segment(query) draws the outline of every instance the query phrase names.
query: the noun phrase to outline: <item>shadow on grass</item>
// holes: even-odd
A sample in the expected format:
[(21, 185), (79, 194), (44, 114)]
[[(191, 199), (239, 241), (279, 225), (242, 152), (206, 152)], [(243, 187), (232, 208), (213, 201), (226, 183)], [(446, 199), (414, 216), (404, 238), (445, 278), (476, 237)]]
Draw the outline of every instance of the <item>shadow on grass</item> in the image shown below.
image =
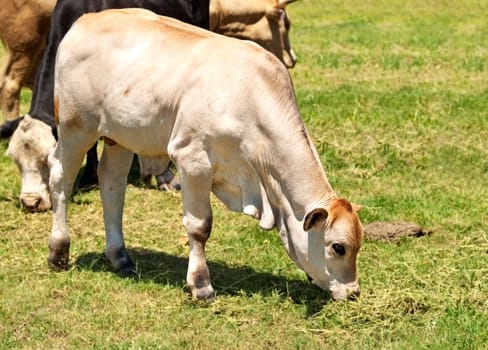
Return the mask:
[[(297, 304), (306, 305), (307, 309), (307, 316), (313, 315), (320, 311), (326, 303), (331, 301), (327, 294), (314, 285), (302, 280), (292, 280), (265, 272), (259, 272), (248, 266), (230, 266), (221, 262), (207, 261), (210, 272), (212, 283), (217, 295), (231, 296), (243, 294), (249, 296), (256, 294), (267, 295), (278, 294), (284, 299), (288, 298)], [(133, 278), (143, 282), (148, 281), (156, 283), (167, 284), (187, 290), (186, 283), (186, 276), (188, 261), (187, 257), (181, 257), (147, 249), (128, 249), (129, 254), (136, 264), (138, 273), (127, 278)], [(89, 252), (78, 257), (75, 263), (76, 267), (87, 270), (98, 271), (106, 271), (110, 270), (103, 253)], [(135, 155), (128, 178), (128, 183), (138, 186), (142, 185), (137, 157)]]
[[(266, 296), (277, 294), (284, 299), (291, 299), (295, 303), (307, 306), (307, 316), (313, 315), (320, 311), (326, 303), (331, 301), (327, 294), (316, 286), (303, 280), (289, 279), (269, 273), (257, 271), (250, 266), (230, 266), (221, 262), (207, 261), (211, 276), (212, 284), (216, 291), (218, 297), (222, 295), (227, 296), (260, 294)], [(180, 288), (186, 288), (186, 274), (188, 263), (188, 258), (167, 254), (163, 252), (144, 249), (127, 249), (137, 266), (138, 274), (127, 278), (134, 278), (141, 282), (150, 281), (155, 283), (168, 284)], [(103, 253), (89, 252), (78, 257), (75, 263), (76, 267), (87, 270), (98, 271), (106, 271), (110, 270)]]

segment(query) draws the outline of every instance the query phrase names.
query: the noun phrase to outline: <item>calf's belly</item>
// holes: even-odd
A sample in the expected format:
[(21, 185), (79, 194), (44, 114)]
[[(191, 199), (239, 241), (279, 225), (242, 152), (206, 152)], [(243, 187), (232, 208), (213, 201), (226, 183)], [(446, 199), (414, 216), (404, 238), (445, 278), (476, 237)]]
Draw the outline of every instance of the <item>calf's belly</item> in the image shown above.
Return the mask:
[(142, 156), (155, 157), (168, 157), (167, 149), (168, 139), (166, 133), (162, 132), (156, 132), (153, 130), (148, 130), (144, 128), (135, 128), (133, 129), (128, 129), (118, 133), (110, 132), (102, 134), (104, 137), (108, 137), (112, 141), (121, 145), (132, 152)]

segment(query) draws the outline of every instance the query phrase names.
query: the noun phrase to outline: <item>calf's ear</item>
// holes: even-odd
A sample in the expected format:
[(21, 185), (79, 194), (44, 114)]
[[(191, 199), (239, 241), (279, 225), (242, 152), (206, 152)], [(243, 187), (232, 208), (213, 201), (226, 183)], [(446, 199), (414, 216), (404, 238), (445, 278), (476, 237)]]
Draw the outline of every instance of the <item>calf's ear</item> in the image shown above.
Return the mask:
[(351, 203), (351, 208), (352, 206), (353, 211), (358, 212), (362, 209), (362, 206), (354, 203)]
[(307, 213), (305, 216), (304, 222), (303, 223), (303, 227), (304, 231), (308, 231), (314, 227), (315, 226), (320, 224), (324, 224), (328, 217), (328, 213), (326, 209), (322, 208), (315, 208)]

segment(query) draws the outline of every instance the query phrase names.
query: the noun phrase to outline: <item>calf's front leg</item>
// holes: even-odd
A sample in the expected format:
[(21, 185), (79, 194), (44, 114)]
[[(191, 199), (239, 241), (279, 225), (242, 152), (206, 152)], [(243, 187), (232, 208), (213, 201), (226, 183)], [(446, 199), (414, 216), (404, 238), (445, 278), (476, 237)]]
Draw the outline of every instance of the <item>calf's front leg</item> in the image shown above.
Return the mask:
[(182, 194), (184, 211), (183, 224), (187, 232), (190, 247), (188, 268), (187, 275), (187, 284), (191, 291), (193, 298), (204, 300), (213, 300), (215, 297), (215, 292), (210, 282), (210, 276), (205, 256), (205, 244), (210, 235), (212, 227), (212, 211), (210, 201), (211, 177), (203, 173), (189, 175), (182, 166), (178, 170), (180, 176), (182, 187)]
[(109, 145), (106, 141), (98, 168), (98, 174), (100, 190), (100, 195), (102, 201), (106, 235), (106, 249), (105, 254), (107, 259), (115, 271), (124, 274), (129, 274), (135, 272), (135, 266), (126, 249), (123, 236), (122, 225), (123, 208), (124, 204), (127, 181), (127, 176), (132, 163), (133, 153), (118, 144)]
[(76, 176), (82, 163), (84, 156), (83, 150), (75, 144), (71, 144), (60, 139), (56, 147), (49, 157), (50, 175), (50, 185), (52, 204), (53, 218), (51, 234), (49, 240), (49, 251), (48, 262), (51, 268), (58, 270), (68, 268), (70, 240), (67, 225), (67, 204), (70, 198)]

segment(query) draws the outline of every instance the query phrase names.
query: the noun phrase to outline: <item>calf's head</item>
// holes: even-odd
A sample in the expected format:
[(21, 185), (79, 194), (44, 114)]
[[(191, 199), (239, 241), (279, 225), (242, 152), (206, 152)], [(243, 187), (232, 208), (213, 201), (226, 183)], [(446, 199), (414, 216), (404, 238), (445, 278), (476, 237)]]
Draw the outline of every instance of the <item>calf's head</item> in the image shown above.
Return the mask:
[(360, 292), (356, 263), (363, 236), (363, 229), (356, 212), (359, 208), (343, 199), (334, 199), (328, 208), (314, 208), (306, 214), (303, 223), (303, 230), (306, 235), (294, 241), (289, 249), (294, 260), (320, 288), (329, 292), (333, 299), (345, 299), (358, 297)]
[(289, 34), (291, 23), (286, 11), (286, 5), (297, 0), (251, 0), (247, 1), (233, 0), (210, 0), (210, 30), (227, 36), (254, 41), (264, 48), (271, 52), (281, 60), (287, 68), (293, 68), (297, 60), (290, 43)]
[(56, 141), (52, 133), (51, 127), (44, 123), (27, 115), (19, 122), (17, 127), (11, 136), (7, 151), (7, 155), (15, 162), (21, 174), (21, 186), (20, 203), (22, 207), (31, 212), (44, 211), (51, 208), (51, 202), (49, 188), (49, 176), (48, 157), (50, 153), (56, 145)]

